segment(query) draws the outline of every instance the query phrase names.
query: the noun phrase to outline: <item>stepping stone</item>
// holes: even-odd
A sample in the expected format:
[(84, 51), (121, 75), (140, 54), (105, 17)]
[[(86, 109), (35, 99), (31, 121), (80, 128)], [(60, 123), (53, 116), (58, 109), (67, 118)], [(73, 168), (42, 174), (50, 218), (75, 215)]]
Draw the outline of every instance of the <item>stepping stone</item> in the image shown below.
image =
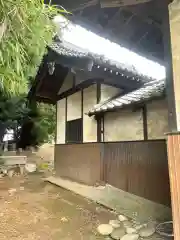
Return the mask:
[(110, 225), (114, 228), (120, 228), (121, 224), (119, 220), (110, 220), (109, 222), (109, 226)]
[(111, 234), (111, 238), (115, 240), (119, 240), (126, 234), (125, 229), (121, 228), (117, 228), (119, 229), (115, 229)]
[(131, 227), (127, 227), (126, 230), (127, 235), (128, 234), (137, 233), (137, 230), (136, 229)]
[(127, 217), (123, 215), (119, 215), (118, 218), (120, 222), (128, 221), (128, 218)]
[(123, 236), (120, 240), (138, 240), (139, 239), (139, 235), (137, 234), (127, 234)]
[(113, 227), (111, 225), (107, 224), (102, 224), (98, 226), (97, 230), (100, 235), (106, 236), (110, 235), (113, 231)]
[(148, 237), (152, 236), (155, 232), (155, 227), (153, 226), (148, 226), (148, 227), (140, 229), (139, 233), (141, 237), (144, 237), (142, 238), (147, 237)]

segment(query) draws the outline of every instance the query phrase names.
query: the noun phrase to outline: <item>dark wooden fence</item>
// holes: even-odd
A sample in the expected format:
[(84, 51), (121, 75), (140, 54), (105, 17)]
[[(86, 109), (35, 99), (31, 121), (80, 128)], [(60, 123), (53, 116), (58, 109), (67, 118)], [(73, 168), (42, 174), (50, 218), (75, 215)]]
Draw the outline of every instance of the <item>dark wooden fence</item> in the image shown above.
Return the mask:
[(104, 144), (104, 151), (103, 155), (104, 163), (104, 181), (109, 184), (128, 192), (165, 205), (170, 205), (170, 194), (169, 181), (168, 164), (166, 142), (163, 140), (158, 140), (156, 141), (141, 141), (129, 142), (107, 143)]
[(79, 182), (92, 185), (102, 181), (125, 191), (165, 205), (170, 205), (170, 195), (169, 182), (168, 165), (166, 144), (165, 140), (158, 140), (156, 141), (145, 141), (101, 143), (78, 144), (56, 145), (55, 156), (55, 166), (57, 174), (62, 177), (66, 177)]
[(60, 145), (56, 145), (55, 150), (55, 167), (56, 173), (57, 175), (62, 177), (71, 179), (71, 180), (75, 181), (89, 185), (93, 185), (100, 181), (101, 163), (100, 161), (101, 157), (101, 144), (93, 143), (89, 143), (91, 144), (72, 144)]

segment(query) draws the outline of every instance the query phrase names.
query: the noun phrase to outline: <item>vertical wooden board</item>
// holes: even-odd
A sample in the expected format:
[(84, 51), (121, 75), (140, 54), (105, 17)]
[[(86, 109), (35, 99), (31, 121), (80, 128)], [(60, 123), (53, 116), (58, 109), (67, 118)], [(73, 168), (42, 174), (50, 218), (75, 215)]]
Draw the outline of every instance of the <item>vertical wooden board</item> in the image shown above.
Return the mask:
[(180, 193), (180, 135), (172, 135), (168, 136), (168, 152), (169, 172), (170, 177), (171, 195), (172, 207), (173, 215), (174, 235), (174, 239), (176, 240), (180, 239)]

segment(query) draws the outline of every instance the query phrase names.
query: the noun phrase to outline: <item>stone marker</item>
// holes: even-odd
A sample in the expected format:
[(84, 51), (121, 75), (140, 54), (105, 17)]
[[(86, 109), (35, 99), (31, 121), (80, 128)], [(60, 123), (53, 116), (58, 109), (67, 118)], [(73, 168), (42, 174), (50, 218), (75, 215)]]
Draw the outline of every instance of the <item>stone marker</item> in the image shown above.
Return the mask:
[(109, 223), (113, 228), (120, 228), (121, 224), (119, 220), (110, 220)]
[(127, 234), (123, 236), (120, 240), (138, 240), (139, 239), (139, 235), (137, 234)]
[(135, 228), (131, 227), (127, 227), (126, 230), (127, 235), (128, 234), (137, 233), (137, 230)]
[(8, 175), (11, 179), (12, 178), (15, 172), (12, 168), (11, 170), (8, 171)]
[(152, 236), (155, 232), (155, 227), (153, 226), (148, 226), (145, 228), (140, 229), (139, 233), (141, 237), (148, 237)]
[(119, 240), (126, 234), (125, 229), (121, 228), (117, 228), (119, 229), (114, 229), (114, 230), (111, 234), (111, 238), (115, 240)]
[(127, 217), (123, 215), (119, 215), (118, 218), (120, 222), (128, 221), (128, 218)]
[(99, 225), (97, 229), (98, 233), (104, 236), (106, 236), (110, 235), (113, 231), (113, 227), (111, 225), (107, 224), (102, 224), (100, 225)]

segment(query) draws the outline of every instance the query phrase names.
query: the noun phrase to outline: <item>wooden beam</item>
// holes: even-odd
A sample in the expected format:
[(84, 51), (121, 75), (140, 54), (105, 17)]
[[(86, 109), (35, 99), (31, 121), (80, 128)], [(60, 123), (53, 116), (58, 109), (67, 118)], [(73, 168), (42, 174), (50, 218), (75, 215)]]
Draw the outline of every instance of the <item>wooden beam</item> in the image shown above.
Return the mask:
[(139, 81), (138, 83), (136, 80), (132, 80), (132, 78), (130, 77), (128, 78), (124, 76), (116, 75), (116, 72), (112, 73), (109, 71), (104, 71), (104, 68), (98, 68), (100, 69), (93, 68), (91, 72), (78, 71), (76, 77), (82, 79), (86, 80), (90, 79), (94, 79), (95, 81), (99, 81), (108, 85), (109, 85), (125, 89), (131, 91), (129, 90), (134, 90), (142, 86), (143, 84)]
[(137, 0), (139, 1), (135, 0), (100, 0), (101, 6), (103, 8), (117, 7), (121, 7), (140, 4), (146, 3), (152, 0)]
[[(161, 30), (162, 27), (161, 24), (160, 24), (156, 22), (150, 17), (148, 16), (149, 12), (148, 6), (146, 4), (145, 6), (143, 5), (139, 5), (138, 8), (133, 7), (129, 8), (126, 9), (129, 10), (131, 12), (140, 19), (146, 23), (150, 25), (152, 25), (156, 27)], [(146, 6), (146, 8), (144, 7)]]
[(143, 119), (143, 128), (144, 136), (144, 140), (148, 140), (148, 133), (147, 118), (147, 107), (145, 104), (142, 109)]
[(84, 81), (81, 83), (77, 85), (73, 88), (70, 89), (65, 92), (62, 93), (56, 97), (56, 101), (60, 100), (69, 96), (85, 88), (86, 88), (95, 83), (95, 80), (94, 79), (90, 79), (86, 81)]
[[(167, 3), (165, 4), (164, 2), (163, 8), (164, 8), (163, 25), (163, 29), (164, 49), (164, 62), (166, 69), (166, 91), (168, 106), (168, 115), (169, 131), (176, 131), (177, 129), (177, 120), (175, 102), (175, 91), (173, 77), (172, 57), (171, 44), (170, 25), (169, 12)], [(166, 2), (166, 0), (163, 1)]]

